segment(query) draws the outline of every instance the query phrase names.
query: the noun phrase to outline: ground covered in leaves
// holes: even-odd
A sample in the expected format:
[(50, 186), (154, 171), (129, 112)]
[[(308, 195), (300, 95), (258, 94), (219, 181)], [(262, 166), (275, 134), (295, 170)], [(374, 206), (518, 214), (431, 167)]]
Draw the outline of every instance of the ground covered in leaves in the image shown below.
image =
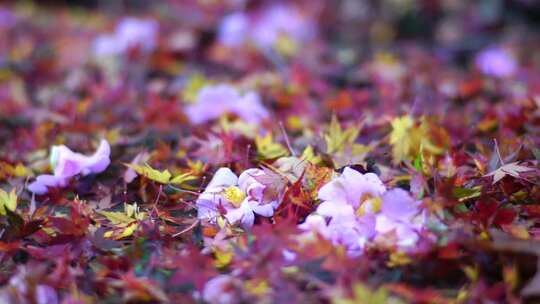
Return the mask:
[(80, 6), (63, 6), (52, 0), (39, 5), (23, 2), (0, 6), (0, 303), (508, 303), (537, 302), (540, 298), (540, 262), (540, 41), (537, 30), (540, 7), (533, 1), (318, 1), (183, 1), (82, 1)]

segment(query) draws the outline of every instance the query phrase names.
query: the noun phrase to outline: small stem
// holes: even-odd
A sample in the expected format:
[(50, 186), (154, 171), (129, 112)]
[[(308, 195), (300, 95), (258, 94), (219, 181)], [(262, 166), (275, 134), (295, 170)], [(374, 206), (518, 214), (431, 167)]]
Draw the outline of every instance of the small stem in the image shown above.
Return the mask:
[(501, 156), (497, 140), (498, 139), (494, 138), (495, 150), (501, 163), (501, 165), (505, 165), (505, 164)]
[(169, 184), (168, 186), (167, 184), (167, 186), (176, 191), (179, 192), (187, 193), (198, 196), (201, 193), (189, 190), (182, 189), (175, 186)]
[(179, 236), (184, 233), (194, 228), (194, 227), (201, 221), (197, 219), (197, 220), (188, 227), (181, 231), (175, 234), (173, 234), (173, 237), (175, 237)]
[(157, 196), (153, 206), (152, 210), (159, 218), (159, 213), (157, 209), (157, 205), (159, 201), (159, 199), (162, 193), (162, 190), (163, 186), (161, 185), (160, 184)]
[(296, 157), (296, 154), (291, 144), (287, 133), (282, 122), (280, 120), (279, 125), (282, 132), (287, 146), (292, 155), (292, 156)]

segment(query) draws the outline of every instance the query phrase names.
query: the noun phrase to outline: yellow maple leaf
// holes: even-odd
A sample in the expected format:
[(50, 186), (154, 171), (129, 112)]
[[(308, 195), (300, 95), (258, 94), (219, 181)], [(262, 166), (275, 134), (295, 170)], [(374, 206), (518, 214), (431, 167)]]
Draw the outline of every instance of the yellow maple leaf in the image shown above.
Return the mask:
[(327, 131), (324, 135), (324, 139), (326, 143), (327, 149), (327, 153), (330, 154), (341, 152), (348, 146), (353, 145), (358, 136), (360, 132), (361, 128), (355, 127), (350, 127), (344, 130), (341, 126), (336, 116), (334, 115), (329, 126)]
[(377, 304), (400, 304), (404, 303), (401, 299), (391, 296), (385, 288), (381, 287), (377, 289), (371, 288), (361, 283), (355, 283), (353, 286), (353, 297), (351, 298), (345, 297), (340, 294), (332, 298), (332, 303), (337, 304), (352, 304), (356, 303)]
[(6, 215), (6, 209), (12, 212), (16, 210), (17, 206), (17, 196), (14, 187), (9, 193), (2, 189), (0, 189), (0, 214), (2, 215)]
[(320, 156), (315, 154), (313, 147), (310, 145), (308, 145), (304, 150), (300, 158), (300, 159), (305, 160), (313, 164), (317, 164), (321, 162), (322, 160)]
[(119, 239), (131, 236), (135, 232), (138, 227), (138, 221), (143, 220), (146, 216), (146, 212), (140, 212), (138, 207), (135, 203), (134, 205), (128, 204), (124, 204), (124, 212), (116, 211), (98, 211), (98, 213), (104, 217), (114, 226), (112, 230), (108, 231), (104, 234), (105, 237)]
[(253, 279), (255, 280), (250, 280), (245, 283), (245, 287), (247, 292), (256, 296), (262, 296), (268, 293), (271, 289), (267, 281), (265, 280), (259, 280)]
[(132, 164), (124, 164), (128, 167), (134, 170), (138, 174), (144, 176), (149, 179), (156, 182), (163, 184), (174, 184), (178, 185), (198, 178), (190, 172), (181, 173), (173, 178), (171, 173), (167, 169), (162, 171), (157, 170), (152, 168), (149, 164), (142, 165)]
[(6, 162), (4, 162), (0, 161), (0, 179), (2, 179), (8, 177), (21, 177), (32, 176), (33, 174), (31, 170), (23, 165), (24, 164), (19, 163), (16, 165), (12, 165)]
[(189, 79), (182, 92), (182, 99), (187, 103), (195, 103), (199, 92), (204, 86), (210, 83), (203, 75), (199, 74), (195, 74)]
[(185, 183), (185, 182), (197, 179), (197, 177), (192, 175), (191, 172), (185, 172), (187, 173), (183, 173), (176, 176), (169, 181), (170, 184), (175, 184), (177, 185)]
[(256, 136), (255, 141), (257, 149), (258, 154), (264, 159), (273, 159), (288, 155), (289, 153), (287, 149), (282, 145), (273, 141), (273, 137), (271, 133), (268, 133), (265, 137)]
[(214, 248), (214, 255), (215, 259), (214, 263), (217, 268), (222, 268), (227, 266), (232, 260), (234, 256), (233, 250), (229, 246), (226, 248), (222, 249), (218, 248)]
[(390, 267), (396, 267), (406, 265), (411, 263), (412, 261), (410, 257), (405, 253), (400, 251), (396, 252), (394, 252), (390, 254), (390, 258), (387, 264)]
[(257, 125), (252, 123), (248, 123), (242, 120), (236, 119), (232, 120), (227, 116), (221, 116), (219, 120), (219, 125), (225, 133), (236, 132), (245, 136), (248, 138), (255, 138), (257, 135), (259, 129)]
[(201, 175), (204, 171), (206, 169), (206, 165), (200, 160), (193, 161), (189, 159), (187, 161), (187, 165), (190, 171), (195, 175)]
[(421, 155), (425, 161), (431, 160), (433, 155), (439, 155), (443, 153), (448, 141), (448, 136), (445, 130), (435, 125), (424, 117), (420, 118), (420, 122), (416, 122), (411, 116), (406, 115), (400, 117), (394, 118), (391, 123), (392, 129), (390, 136), (390, 143), (392, 146), (392, 154), (394, 163), (398, 163), (402, 161), (415, 159)]
[(167, 184), (169, 181), (172, 175), (171, 174), (168, 170), (161, 171), (154, 169), (149, 165), (147, 164), (143, 165), (131, 164), (124, 164), (128, 167), (132, 169), (138, 174), (144, 176), (149, 179), (163, 184)]

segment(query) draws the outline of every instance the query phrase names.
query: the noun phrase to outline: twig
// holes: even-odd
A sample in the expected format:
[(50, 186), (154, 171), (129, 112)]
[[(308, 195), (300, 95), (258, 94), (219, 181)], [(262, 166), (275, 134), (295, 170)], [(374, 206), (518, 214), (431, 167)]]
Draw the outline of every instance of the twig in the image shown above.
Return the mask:
[(197, 220), (188, 227), (181, 231), (172, 235), (174, 237), (180, 236), (182, 234), (194, 228), (195, 228), (195, 226), (201, 221), (197, 219)]
[(157, 204), (162, 193), (162, 190), (163, 186), (161, 185), (160, 184), (157, 196), (155, 201), (154, 202), (152, 210), (156, 215), (157, 216), (159, 217), (159, 213), (157, 209)]
[(296, 153), (295, 153), (294, 149), (293, 149), (289, 139), (288, 134), (287, 134), (282, 122), (280, 120), (279, 125), (285, 139), (286, 144), (288, 148), (292, 155), (292, 156), (296, 157)]
[(168, 187), (169, 187), (178, 192), (188, 193), (194, 195), (198, 196), (200, 193), (195, 191), (187, 190), (179, 188), (175, 186), (169, 184)]
[(505, 164), (501, 156), (497, 140), (498, 139), (494, 138), (495, 150), (501, 163), (501, 165), (505, 165)]

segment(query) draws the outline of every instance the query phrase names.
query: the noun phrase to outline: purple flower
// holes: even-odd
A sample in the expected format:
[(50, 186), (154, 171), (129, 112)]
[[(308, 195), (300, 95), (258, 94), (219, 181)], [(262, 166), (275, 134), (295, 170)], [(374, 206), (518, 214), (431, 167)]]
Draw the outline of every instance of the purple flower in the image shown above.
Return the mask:
[(245, 171), (238, 177), (228, 168), (220, 168), (216, 173), (204, 191), (199, 196), (196, 203), (198, 211), (198, 218), (215, 223), (217, 218), (221, 214), (220, 209), (225, 211), (224, 216), (230, 224), (240, 224), (243, 228), (248, 228), (252, 226), (255, 218), (255, 214), (266, 217), (271, 217), (280, 202), (278, 198), (268, 200), (264, 195), (267, 186), (256, 180), (256, 178), (265, 175), (264, 171), (259, 169), (249, 169)]
[(82, 175), (96, 174), (105, 170), (110, 163), (110, 146), (106, 140), (101, 140), (100, 145), (95, 153), (91, 156), (87, 156), (74, 152), (64, 145), (51, 147), (50, 159), (50, 163), (53, 170), (53, 175), (47, 174), (39, 175), (34, 182), (28, 185), (28, 189), (32, 192), (40, 195), (46, 193), (49, 187), (62, 187), (66, 185), (71, 177), (81, 174)]
[(279, 38), (283, 36), (296, 42), (306, 42), (313, 38), (315, 32), (315, 25), (294, 6), (278, 4), (267, 8), (262, 14), (253, 27), (252, 38), (259, 46), (270, 47), (275, 45)]
[(202, 294), (203, 300), (208, 303), (213, 304), (230, 304), (239, 303), (241, 296), (241, 288), (242, 282), (238, 279), (232, 276), (223, 274), (224, 275), (219, 275), (209, 280), (205, 285)]
[(420, 204), (411, 197), (408, 192), (401, 189), (393, 189), (388, 191), (378, 176), (372, 173), (363, 174), (347, 167), (342, 174), (325, 185), (319, 190), (319, 198), (322, 202), (318, 207), (315, 213), (308, 216), (303, 224), (298, 227), (305, 231), (318, 233), (335, 244), (344, 246), (349, 254), (353, 256), (361, 254), (366, 243), (373, 241), (378, 237), (392, 234), (395, 235), (395, 245), (401, 248), (406, 248), (415, 244), (419, 238), (418, 232), (424, 227), (425, 218), (420, 209)]
[(17, 17), (12, 10), (4, 7), (0, 7), (0, 29), (8, 29), (15, 25), (16, 21), (17, 21)]
[(135, 47), (139, 48), (144, 52), (150, 52), (154, 50), (156, 46), (159, 27), (158, 23), (153, 20), (147, 20), (129, 17), (119, 22), (114, 33), (112, 34), (105, 34), (98, 36), (94, 42), (94, 53), (98, 56), (104, 56), (119, 55), (124, 53), (130, 49)]
[(257, 124), (270, 115), (261, 103), (259, 95), (255, 92), (251, 91), (241, 95), (237, 89), (227, 84), (220, 84), (207, 86), (200, 90), (198, 94), (194, 105), (190, 105), (186, 108), (186, 112), (192, 122), (198, 124), (206, 122), (217, 118), (226, 113), (232, 113), (238, 116), (246, 122)]
[(219, 28), (218, 38), (221, 43), (226, 46), (231, 47), (236, 47), (240, 46), (244, 44), (249, 34), (249, 19), (247, 15), (240, 12), (238, 12), (224, 17)]
[(517, 62), (512, 53), (502, 48), (496, 47), (492, 47), (482, 51), (476, 56), (475, 61), (476, 66), (478, 67), (483, 74), (490, 76), (502, 78), (512, 76), (516, 72), (517, 68)]
[(412, 198), (407, 191), (397, 188), (388, 191), (383, 195), (382, 200), (381, 212), (376, 215), (375, 220), (375, 230), (377, 234), (381, 235), (389, 233), (395, 233), (397, 240), (397, 245), (401, 247), (407, 247), (416, 244), (419, 238), (418, 231), (421, 230), (425, 223), (425, 217), (420, 211), (420, 203)]
[(230, 47), (238, 47), (250, 42), (262, 47), (275, 47), (280, 38), (284, 38), (288, 39), (292, 42), (297, 44), (311, 40), (315, 36), (316, 30), (315, 24), (295, 6), (289, 5), (279, 4), (267, 7), (259, 13), (248, 14), (241, 12), (236, 12), (223, 18), (219, 28), (218, 40), (224, 45)]
[(40, 284), (36, 286), (35, 291), (35, 297), (36, 303), (41, 304), (54, 304), (58, 303), (58, 297), (56, 291), (51, 287), (47, 285), (41, 284)]
[(354, 209), (372, 207), (363, 205), (372, 198), (380, 197), (387, 189), (377, 175), (373, 173), (369, 173), (363, 174), (353, 169), (346, 167), (340, 177), (334, 179), (322, 187), (319, 191), (319, 198), (322, 202), (318, 207), (317, 212), (322, 215), (333, 216), (333, 210), (337, 210), (343, 208), (350, 208)]

